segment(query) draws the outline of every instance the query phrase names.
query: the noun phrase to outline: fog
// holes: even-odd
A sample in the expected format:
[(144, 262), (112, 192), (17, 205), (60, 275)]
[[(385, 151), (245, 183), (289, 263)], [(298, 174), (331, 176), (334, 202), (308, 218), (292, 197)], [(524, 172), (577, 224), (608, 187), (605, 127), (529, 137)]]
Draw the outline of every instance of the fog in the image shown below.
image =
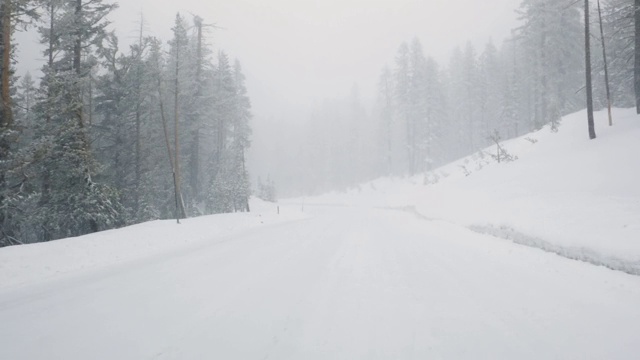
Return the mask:
[(399, 44), (417, 36), (422, 41), (426, 53), (441, 61), (445, 61), (453, 48), (471, 41), (479, 46), (491, 38), (498, 42), (507, 35), (517, 22), (515, 12), (520, 0), (461, 1), (439, 0), (259, 0), (207, 1), (187, 0), (176, 2), (145, 0), (120, 1), (120, 8), (112, 17), (122, 39), (135, 36), (140, 11), (144, 14), (148, 31), (168, 40), (176, 12), (200, 15), (208, 23), (217, 25), (220, 29), (209, 31), (209, 40), (215, 48), (224, 50), (242, 61), (248, 76), (248, 87), (253, 101), (256, 117), (283, 116), (291, 109), (305, 109), (311, 103), (340, 93), (346, 96), (355, 82), (363, 89), (372, 89), (379, 70), (387, 62), (391, 62)]
[[(144, 17), (145, 31), (166, 41), (171, 38), (171, 30), (177, 11), (188, 17), (197, 14), (208, 24), (207, 40), (214, 51), (222, 50), (242, 62), (253, 107), (253, 143), (248, 160), (252, 178), (270, 176), (278, 182), (282, 194), (299, 194), (305, 186), (292, 188), (290, 166), (299, 166), (282, 160), (282, 154), (297, 153), (300, 142), (287, 142), (281, 137), (276, 140), (274, 134), (287, 134), (297, 140), (307, 131), (301, 124), (309, 122), (314, 111), (326, 101), (347, 98), (357, 91), (364, 113), (371, 114), (380, 69), (387, 64), (392, 64), (399, 45), (417, 38), (421, 41), (425, 54), (446, 65), (453, 49), (470, 42), (479, 50), (491, 39), (498, 45), (517, 24), (516, 10), (520, 0), (461, 1), (439, 0), (232, 0), (205, 1), (185, 0), (177, 2), (150, 0), (119, 1), (119, 8), (110, 17), (124, 50), (137, 37), (141, 13)], [(40, 68), (40, 63), (31, 60), (43, 57), (34, 35), (19, 34), (19, 41), (23, 46), (20, 53), (20, 70)]]
[(1, 0), (0, 13), (0, 359), (575, 359), (640, 359), (640, 140), (640, 31), (640, 12), (632, 0), (135, 0)]
[(169, 39), (171, 25), (176, 12), (197, 14), (218, 27), (209, 29), (208, 39), (215, 49), (223, 49), (242, 61), (247, 77), (247, 83), (253, 106), (253, 145), (248, 157), (252, 178), (270, 176), (275, 179), (282, 195), (303, 193), (307, 187), (292, 183), (305, 181), (289, 168), (297, 166), (295, 159), (283, 160), (282, 154), (296, 153), (301, 143), (272, 135), (284, 132), (295, 138), (302, 136), (293, 127), (284, 125), (309, 121), (312, 111), (325, 100), (348, 96), (357, 85), (365, 111), (370, 112), (379, 71), (385, 64), (393, 62), (397, 48), (403, 42), (418, 37), (422, 42), (426, 54), (445, 64), (454, 46), (462, 46), (469, 40), (480, 49), (490, 38), (499, 43), (515, 25), (518, 0), (464, 1), (434, 0), (428, 1), (348, 0), (299, 1), (295, 0), (260, 1), (256, 0), (203, 2), (188, 0), (158, 8), (156, 1), (123, 1), (114, 18), (121, 30), (121, 38), (134, 33), (138, 15), (142, 9), (149, 31)]

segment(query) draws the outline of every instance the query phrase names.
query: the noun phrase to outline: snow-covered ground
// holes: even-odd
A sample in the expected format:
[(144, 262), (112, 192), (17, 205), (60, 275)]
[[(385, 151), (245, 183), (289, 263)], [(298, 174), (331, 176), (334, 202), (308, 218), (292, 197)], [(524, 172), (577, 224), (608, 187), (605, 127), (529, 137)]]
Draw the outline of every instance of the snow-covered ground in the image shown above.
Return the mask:
[[(633, 359), (640, 353), (640, 277), (565, 257), (574, 257), (630, 271), (640, 258), (640, 169), (634, 155), (640, 154), (640, 120), (628, 110), (616, 110), (616, 127), (598, 126), (599, 139), (587, 141), (583, 113), (566, 118), (558, 135), (545, 130), (504, 144), (519, 160), (501, 165), (479, 157), (464, 159), (429, 174), (409, 179), (380, 179), (350, 192), (281, 203), (279, 215), (275, 204), (253, 202), (251, 214), (218, 215), (186, 220), (179, 226), (173, 221), (158, 221), (86, 236), (46, 243), (0, 249), (0, 359), (514, 359)], [(508, 242), (493, 235), (540, 247), (547, 251)], [(603, 113), (598, 113), (598, 124), (604, 124)]]
[[(194, 246), (185, 243), (157, 256), (102, 267), (99, 271), (71, 271), (52, 280), (0, 289), (0, 359), (399, 359), (631, 359), (640, 352), (640, 278), (481, 235), (464, 228), (441, 221), (427, 221), (403, 212), (380, 209), (307, 206), (308, 219), (244, 229), (222, 237), (215, 236)], [(180, 242), (183, 237), (167, 230), (166, 236)]]
[(303, 200), (308, 203), (353, 205), (402, 208), (416, 212), (427, 218), (446, 220), (475, 230), (554, 252), (564, 256), (583, 260), (640, 275), (640, 140), (640, 118), (633, 109), (614, 109), (614, 127), (608, 127), (606, 111), (596, 113), (597, 140), (588, 140), (585, 111), (565, 117), (558, 133), (553, 133), (547, 128), (503, 143), (510, 155), (517, 156), (517, 161), (499, 164), (489, 155), (495, 152), (495, 147), (443, 167), (433, 172), (408, 179), (381, 179), (361, 186), (346, 193), (335, 193)]
[(253, 198), (250, 206), (254, 211), (250, 214), (230, 214), (202, 217), (182, 220), (178, 227), (175, 220), (155, 221), (131, 226), (121, 229), (101, 232), (89, 235), (46, 243), (0, 248), (0, 288), (41, 281), (48, 282), (64, 274), (85, 271), (94, 270), (144, 258), (201, 246), (210, 242), (214, 239), (224, 240), (225, 236), (241, 231), (289, 221), (306, 217), (298, 209), (284, 209), (278, 214), (277, 205), (261, 201)]

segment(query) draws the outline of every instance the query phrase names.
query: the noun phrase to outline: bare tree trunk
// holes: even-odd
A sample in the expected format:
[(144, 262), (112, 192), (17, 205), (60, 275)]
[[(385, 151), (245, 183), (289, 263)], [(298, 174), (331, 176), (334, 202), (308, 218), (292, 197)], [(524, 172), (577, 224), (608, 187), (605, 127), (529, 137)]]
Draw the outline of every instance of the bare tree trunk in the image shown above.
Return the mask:
[(158, 89), (159, 103), (162, 122), (165, 139), (165, 143), (172, 172), (172, 175), (174, 183), (175, 212), (175, 217), (178, 224), (180, 224), (180, 217), (179, 194), (175, 168), (173, 155), (171, 150), (171, 146), (169, 138), (168, 127), (164, 107), (163, 98), (161, 90), (161, 86), (162, 86), (160, 78), (157, 79)]
[[(545, 123), (546, 125), (549, 121), (548, 107), (549, 108), (547, 100), (548, 89), (547, 70), (546, 68), (547, 64), (547, 56), (546, 47), (547, 41), (546, 24), (543, 19), (543, 28), (541, 32), (540, 47), (540, 68), (541, 72), (540, 95), (540, 119), (538, 126), (542, 127)], [(552, 119), (552, 126), (555, 126), (554, 123), (557, 119)]]
[(586, 74), (586, 82), (587, 102), (588, 124), (589, 135), (590, 139), (595, 139), (596, 137), (594, 122), (593, 105), (592, 83), (591, 64), (590, 41), (590, 29), (589, 6), (589, 0), (585, 0), (585, 62), (586, 66), (585, 70)]
[(608, 65), (606, 51), (606, 45), (603, 26), (601, 9), (600, 0), (597, 0), (598, 12), (599, 18), (600, 32), (602, 45), (604, 68), (605, 81), (608, 110), (609, 127), (613, 125), (612, 114), (612, 100), (610, 91), (609, 78)]
[[(517, 38), (513, 35), (513, 31), (512, 29), (513, 43), (513, 55), (512, 53), (513, 59), (512, 58), (513, 66), (513, 71), (511, 81), (514, 86), (517, 81), (518, 70), (517, 65), (518, 65), (517, 58)], [(513, 124), (514, 126), (514, 137), (519, 136), (518, 115), (517, 114), (518, 110), (516, 106), (516, 101), (514, 100), (512, 103), (514, 114)], [(516, 87), (514, 87), (510, 90), (514, 92), (516, 91)], [(518, 95), (514, 94), (513, 100)]]
[[(54, 39), (55, 14), (56, 8), (53, 0), (50, 5), (50, 28), (51, 34), (49, 40), (48, 63), (48, 75), (47, 97), (46, 122), (47, 126), (51, 124), (52, 119), (53, 105), (52, 103), (53, 99), (53, 91), (51, 87), (53, 72), (54, 56), (55, 38)], [(45, 165), (43, 180), (41, 203), (48, 204), (50, 199), (51, 185), (51, 170)], [(45, 226), (43, 226), (44, 231), (44, 241), (49, 241), (53, 238)]]
[(136, 132), (135, 155), (135, 198), (134, 200), (136, 215), (139, 215), (140, 206), (142, 169), (141, 141), (142, 143), (141, 134), (141, 101), (142, 103), (141, 94), (142, 72), (140, 61), (142, 61), (143, 32), (144, 26), (144, 19), (141, 15), (138, 49), (138, 54), (136, 54), (136, 105), (135, 118)]
[(12, 28), (12, 0), (2, 0), (2, 4), (0, 6), (0, 10), (1, 32), (2, 30), (1, 39), (0, 50), (2, 54), (1, 81), (1, 94), (2, 118), (0, 122), (0, 127), (4, 129), (12, 126), (13, 122), (12, 102), (10, 90), (11, 68), (11, 56), (12, 46), (11, 42)]
[(180, 51), (180, 46), (179, 37), (176, 35), (176, 45), (175, 68), (175, 80), (174, 87), (175, 85), (174, 100), (174, 140), (175, 152), (174, 169), (175, 175), (174, 179), (179, 203), (179, 216), (186, 219), (186, 215), (183, 198), (182, 198), (180, 177), (179, 154), (180, 145), (179, 140), (179, 92), (180, 88), (179, 79)]
[(387, 140), (387, 174), (388, 176), (392, 175), (393, 171), (392, 150), (392, 128), (391, 117), (387, 114), (386, 124), (387, 130), (387, 136), (386, 134)]
[(79, 27), (80, 27), (80, 20), (82, 16), (82, 12), (83, 6), (82, 0), (76, 0), (75, 15), (76, 26), (78, 27), (74, 44), (73, 55), (73, 68), (76, 73), (77, 77), (77, 82), (75, 91), (77, 92), (76, 96), (76, 100), (79, 102), (78, 107), (76, 110), (76, 116), (80, 129), (84, 128), (83, 108), (82, 104), (82, 100), (80, 94), (80, 88), (81, 86), (80, 81), (82, 73), (81, 66), (82, 44), (82, 40)]
[(88, 100), (87, 98), (88, 104), (88, 116), (87, 123), (89, 128), (91, 128), (93, 124), (93, 111), (94, 107), (93, 102), (93, 74), (91, 70), (88, 75)]
[[(190, 169), (190, 175), (192, 195), (192, 202), (197, 203), (200, 199), (200, 146), (200, 117), (198, 112), (196, 112), (195, 124), (192, 130), (192, 149)], [(197, 44), (195, 84), (198, 87), (196, 93), (196, 98), (200, 98), (202, 94), (202, 85), (201, 81), (202, 69), (203, 23), (201, 17), (196, 17), (194, 21), (197, 28)]]
[[(249, 198), (249, 194), (245, 194), (247, 195), (245, 199), (243, 199), (244, 201), (244, 208), (245, 212), (250, 212)], [(242, 157), (242, 163), (243, 177), (245, 173), (246, 175), (246, 169), (245, 158), (245, 154), (243, 149), (241, 155)]]
[[(73, 69), (76, 73), (76, 77), (73, 92), (74, 100), (78, 102), (75, 106), (75, 112), (83, 154), (83, 162), (84, 181), (87, 187), (86, 191), (90, 191), (92, 181), (91, 177), (90, 162), (91, 157), (90, 152), (90, 144), (88, 130), (86, 127), (84, 116), (84, 107), (82, 93), (83, 79), (85, 75), (82, 70), (82, 31), (81, 26), (83, 15), (83, 0), (76, 0), (75, 7), (75, 21), (76, 29), (73, 53)], [(96, 220), (92, 218), (89, 221), (88, 225), (92, 232), (97, 232), (99, 228)]]
[[(51, 82), (53, 75), (53, 66), (54, 58), (53, 51), (55, 44), (54, 32), (55, 20), (55, 4), (52, 0), (49, 5), (49, 26), (50, 32), (48, 48), (48, 59), (47, 63), (48, 67), (48, 74), (44, 74), (47, 78), (47, 101), (45, 121), (47, 126), (51, 125), (53, 108), (52, 107), (53, 93), (51, 86)], [(51, 171), (48, 166), (44, 166), (41, 190), (42, 192), (39, 202), (39, 206), (45, 206), (50, 202), (51, 182)], [(51, 234), (48, 229), (47, 223), (46, 222), (42, 224), (43, 234), (42, 241), (50, 241), (52, 238)]]
[(640, 0), (635, 0), (634, 7), (635, 34), (635, 55), (634, 78), (635, 89), (636, 103), (637, 113), (640, 114)]
[[(13, 118), (10, 88), (11, 68), (11, 38), (12, 26), (11, 22), (12, 8), (11, 0), (2, 0), (0, 7), (0, 31), (3, 31), (0, 35), (0, 48), (2, 63), (0, 71), (1, 94), (0, 105), (2, 108), (0, 112), (0, 161), (8, 160), (11, 144), (10, 138), (13, 125)], [(12, 231), (9, 225), (10, 213), (6, 210), (0, 210), (0, 245), (2, 238), (6, 239), (7, 244), (11, 243), (12, 235)], [(5, 169), (0, 169), (0, 206), (4, 201), (7, 182)]]

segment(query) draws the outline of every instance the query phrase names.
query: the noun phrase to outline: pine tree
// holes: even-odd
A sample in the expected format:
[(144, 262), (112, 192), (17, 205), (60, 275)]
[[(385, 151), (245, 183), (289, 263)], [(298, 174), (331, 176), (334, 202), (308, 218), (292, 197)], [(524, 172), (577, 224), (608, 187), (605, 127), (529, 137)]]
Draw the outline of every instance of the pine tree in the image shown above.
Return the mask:
[[(0, 105), (0, 246), (57, 239), (152, 219), (170, 217), (175, 207), (178, 219), (185, 216), (179, 190), (184, 167), (184, 188), (190, 211), (200, 213), (210, 185), (215, 198), (216, 212), (249, 211), (250, 183), (244, 156), (249, 146), (251, 110), (243, 73), (238, 62), (232, 67), (223, 53), (215, 70), (204, 40), (202, 19), (195, 17), (195, 33), (190, 37), (186, 22), (178, 15), (173, 29), (174, 35), (165, 58), (161, 40), (144, 37), (142, 21), (138, 41), (126, 53), (119, 50), (117, 37), (106, 31), (106, 16), (116, 7), (101, 0), (0, 0), (0, 30), (10, 29), (0, 35), (2, 58), (13, 51), (10, 34), (20, 19), (36, 14), (30, 11), (31, 4), (42, 4), (43, 22), (39, 29), (47, 58), (39, 88), (28, 73), (16, 87), (10, 61), (2, 61), (3, 96)], [(211, 172), (202, 171), (203, 159), (211, 160)]]
[(81, 0), (76, 0), (50, 4), (52, 24), (60, 25), (42, 31), (52, 47), (47, 50), (48, 56), (58, 52), (62, 55), (45, 68), (46, 90), (47, 95), (44, 105), (44, 119), (50, 136), (45, 135), (44, 141), (51, 140), (43, 165), (48, 171), (45, 188), (47, 192), (41, 194), (38, 214), (44, 229), (42, 236), (45, 240), (77, 235), (117, 226), (122, 223), (120, 205), (114, 190), (94, 182), (93, 177), (98, 167), (90, 147), (85, 110), (82, 93), (89, 80), (90, 69), (88, 64), (82, 61), (82, 52), (85, 48), (98, 46), (105, 37), (105, 28), (108, 23), (105, 18), (116, 5), (104, 4), (98, 0), (85, 3)]
[(214, 99), (213, 104), (215, 117), (212, 131), (215, 136), (215, 148), (210, 163), (209, 186), (207, 200), (207, 207), (210, 212), (220, 213), (233, 211), (233, 205), (229, 196), (231, 189), (230, 180), (233, 168), (233, 160), (228, 151), (232, 128), (236, 111), (236, 87), (234, 75), (227, 56), (223, 51), (218, 54), (218, 64), (214, 74)]
[(209, 90), (212, 86), (212, 65), (209, 58), (210, 50), (205, 41), (204, 34), (205, 25), (203, 19), (197, 16), (194, 19), (195, 33), (191, 42), (193, 46), (192, 66), (193, 70), (191, 79), (184, 79), (192, 84), (187, 88), (190, 92), (191, 102), (186, 111), (187, 124), (190, 135), (188, 147), (189, 156), (187, 164), (188, 170), (187, 174), (189, 193), (189, 205), (192, 212), (200, 212), (200, 204), (204, 201), (202, 188), (203, 174), (201, 168), (203, 159), (207, 155), (202, 146), (204, 127), (212, 112), (211, 103), (212, 98)]
[(500, 91), (500, 86), (502, 78), (502, 73), (498, 57), (498, 51), (494, 44), (490, 41), (486, 46), (479, 60), (479, 87), (480, 123), (482, 131), (482, 138), (487, 139), (491, 134), (495, 130), (499, 127), (498, 122), (499, 115)]
[(520, 127), (521, 119), (520, 112), (526, 103), (520, 95), (523, 87), (519, 82), (518, 49), (517, 38), (511, 37), (501, 50), (501, 60), (502, 68), (506, 70), (501, 80), (500, 89), (500, 97), (497, 104), (499, 104), (498, 124), (498, 128), (503, 129), (505, 134), (510, 138), (515, 137), (520, 135)]
[[(174, 153), (172, 149), (169, 128), (165, 97), (166, 89), (169, 85), (165, 82), (164, 71), (166, 63), (164, 58), (160, 40), (156, 39), (150, 39), (150, 53), (147, 62), (149, 70), (149, 77), (155, 82), (155, 94), (150, 95), (151, 101), (151, 108), (157, 108), (157, 112), (152, 115), (160, 125), (159, 137), (164, 144), (167, 156), (163, 160), (156, 164), (168, 164), (168, 168), (160, 167), (156, 168), (156, 174), (161, 176), (157, 178), (163, 180), (159, 185), (163, 190), (158, 193), (156, 198), (160, 205), (162, 217), (168, 218), (171, 212), (178, 223), (181, 217), (180, 206), (180, 197), (176, 181), (175, 160)], [(172, 174), (168, 178), (164, 174)]]
[(251, 111), (251, 104), (246, 90), (245, 79), (240, 62), (236, 60), (233, 68), (236, 92), (235, 97), (235, 116), (232, 135), (232, 151), (235, 155), (235, 173), (233, 176), (235, 181), (236, 187), (234, 194), (234, 211), (249, 211), (249, 200), (251, 193), (251, 189), (249, 177), (246, 167), (246, 152), (250, 145), (251, 128), (249, 123), (252, 116)]
[(445, 136), (444, 130), (446, 121), (448, 117), (446, 94), (446, 90), (442, 82), (442, 78), (438, 64), (433, 58), (429, 57), (426, 61), (425, 68), (425, 89), (426, 93), (425, 106), (425, 116), (426, 122), (423, 142), (425, 147), (424, 160), (427, 166), (426, 170), (432, 170), (433, 166), (442, 161), (447, 154), (443, 141)]
[(24, 161), (17, 152), (17, 143), (19, 139), (20, 131), (16, 124), (13, 94), (15, 76), (14, 78), (13, 57), (15, 49), (12, 39), (17, 25), (38, 17), (38, 15), (34, 8), (37, 4), (31, 0), (0, 0), (0, 7), (0, 246), (22, 243), (17, 233), (18, 221), (15, 216), (15, 210), (13, 202), (15, 196), (14, 189), (18, 186), (11, 183), (11, 176)]
[(188, 63), (186, 62), (188, 46), (187, 26), (183, 18), (177, 13), (173, 31), (174, 37), (170, 44), (171, 46), (171, 58), (173, 62), (171, 68), (174, 72), (173, 80), (174, 84), (173, 89), (174, 100), (173, 98), (174, 142), (174, 160), (175, 184), (177, 191), (178, 200), (179, 218), (184, 218), (187, 216), (183, 196), (181, 182), (182, 184), (181, 165), (181, 147), (182, 145), (180, 128), (182, 107), (186, 105), (181, 97), (182, 86), (181, 77), (182, 73), (186, 73)]
[[(467, 107), (466, 102), (470, 100), (465, 97), (467, 89), (462, 69), (463, 67), (463, 54), (461, 48), (457, 47), (453, 51), (448, 65), (446, 81), (448, 85), (447, 89), (448, 93), (447, 97), (451, 103), (451, 107), (448, 130), (449, 135), (448, 140), (451, 144), (449, 151), (452, 156), (457, 157), (470, 153), (474, 150), (470, 148), (469, 133)], [(465, 138), (468, 141), (460, 141)]]
[(636, 106), (636, 99), (634, 87), (634, 60), (635, 56), (634, 51), (635, 46), (634, 3), (628, 0), (608, 0), (603, 5), (603, 22), (604, 32), (609, 35), (608, 39), (607, 54), (611, 61), (609, 63), (609, 70), (611, 89), (611, 96), (616, 105), (627, 107)]
[(403, 132), (397, 131), (403, 135), (403, 144), (402, 148), (405, 155), (402, 163), (405, 172), (411, 172), (411, 149), (409, 145), (411, 134), (411, 128), (409, 96), (410, 87), (409, 48), (408, 43), (402, 43), (396, 56), (396, 65), (394, 73), (395, 83), (394, 90), (394, 94), (396, 114), (396, 122), (399, 128)]
[(613, 125), (612, 112), (612, 101), (610, 88), (609, 75), (609, 70), (607, 56), (606, 46), (606, 42), (604, 34), (604, 27), (602, 13), (602, 8), (599, 0), (597, 0), (598, 15), (602, 49), (603, 60), (604, 76), (605, 86), (606, 90), (607, 106), (609, 123), (609, 127)]
[(407, 97), (409, 111), (407, 120), (409, 163), (409, 172), (411, 176), (424, 169), (427, 156), (426, 153), (428, 138), (427, 97), (428, 99), (427, 88), (426, 59), (420, 42), (416, 37), (411, 44), (409, 59), (409, 87)]
[(463, 52), (461, 72), (462, 72), (463, 89), (462, 104), (467, 131), (468, 145), (470, 151), (474, 151), (482, 146), (482, 137), (480, 133), (480, 126), (482, 122), (480, 118), (479, 94), (478, 89), (479, 89), (478, 82), (479, 81), (478, 60), (476, 51), (472, 44), (468, 42)]
[(525, 23), (519, 28), (517, 33), (528, 61), (524, 64), (528, 75), (531, 91), (530, 95), (533, 116), (530, 127), (535, 130), (550, 122), (553, 131), (558, 129), (560, 117), (564, 114), (578, 110), (583, 104), (574, 94), (583, 86), (583, 79), (580, 73), (582, 68), (582, 48), (579, 41), (582, 27), (580, 21), (579, 11), (577, 3), (566, 4), (555, 0), (524, 0), (519, 10), (521, 20)]
[(392, 136), (393, 126), (394, 107), (393, 98), (393, 84), (392, 73), (388, 66), (385, 66), (381, 72), (378, 84), (378, 100), (380, 117), (381, 123), (379, 129), (379, 148), (384, 149), (381, 153), (381, 159), (384, 159), (384, 165), (380, 168), (385, 170), (378, 173), (380, 174), (391, 175), (394, 169), (393, 162), (393, 134)]

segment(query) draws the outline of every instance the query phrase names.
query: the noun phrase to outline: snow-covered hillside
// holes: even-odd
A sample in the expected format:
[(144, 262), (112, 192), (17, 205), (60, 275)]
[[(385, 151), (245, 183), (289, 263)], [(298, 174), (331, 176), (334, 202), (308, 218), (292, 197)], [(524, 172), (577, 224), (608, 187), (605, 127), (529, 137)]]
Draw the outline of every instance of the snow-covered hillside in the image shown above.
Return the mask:
[(49, 282), (67, 274), (73, 274), (85, 271), (96, 271), (106, 267), (138, 261), (152, 257), (156, 257), (209, 245), (213, 239), (223, 241), (225, 236), (239, 232), (303, 218), (303, 214), (296, 210), (283, 209), (279, 215), (277, 205), (252, 198), (251, 206), (253, 210), (252, 214), (229, 214), (209, 216), (181, 220), (181, 225), (176, 225), (176, 220), (159, 220), (135, 225), (120, 229), (101, 232), (74, 238), (69, 238), (46, 243), (9, 247), (0, 249), (0, 288), (35, 282)]
[(403, 209), (416, 212), (426, 218), (443, 220), (466, 226), (476, 231), (490, 234), (557, 253), (564, 256), (583, 260), (640, 275), (640, 117), (631, 109), (614, 109), (614, 127), (608, 127), (606, 111), (596, 113), (597, 140), (589, 140), (587, 135), (586, 112), (575, 113), (564, 118), (558, 133), (552, 133), (548, 128), (505, 142), (502, 146), (518, 160), (498, 164), (491, 155), (496, 153), (496, 147), (490, 147), (479, 153), (438, 169), (431, 173), (407, 179), (382, 179), (363, 185), (344, 194), (335, 193), (303, 200), (308, 203), (324, 204), (361, 205)]

